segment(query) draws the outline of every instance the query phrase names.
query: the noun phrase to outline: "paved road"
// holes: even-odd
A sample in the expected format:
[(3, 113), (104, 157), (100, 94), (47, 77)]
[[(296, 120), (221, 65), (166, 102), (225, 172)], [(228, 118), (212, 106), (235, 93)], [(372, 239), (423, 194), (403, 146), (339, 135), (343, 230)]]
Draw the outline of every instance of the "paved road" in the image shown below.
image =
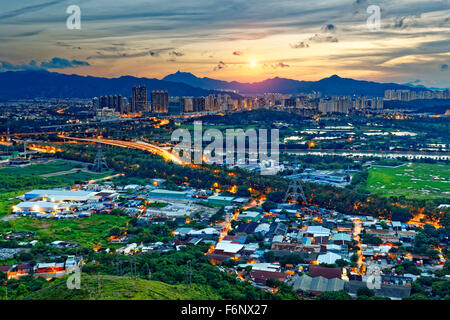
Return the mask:
[(187, 164), (183, 160), (170, 152), (158, 146), (149, 143), (143, 142), (123, 141), (119, 140), (103, 139), (96, 139), (78, 138), (59, 135), (58, 137), (65, 139), (79, 141), (89, 142), (122, 147), (126, 148), (137, 149), (151, 152), (152, 153), (157, 154), (161, 156), (168, 161), (171, 161), (177, 164)]

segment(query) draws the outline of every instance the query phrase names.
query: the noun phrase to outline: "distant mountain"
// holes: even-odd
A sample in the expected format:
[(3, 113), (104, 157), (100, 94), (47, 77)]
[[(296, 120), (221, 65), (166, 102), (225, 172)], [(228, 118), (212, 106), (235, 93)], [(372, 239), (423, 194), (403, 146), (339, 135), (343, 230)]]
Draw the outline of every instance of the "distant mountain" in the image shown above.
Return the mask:
[(431, 87), (427, 87), (421, 84), (417, 84), (414, 82), (407, 83), (403, 84), (402, 85), (410, 87), (415, 88), (422, 90), (433, 90), (440, 91), (447, 90), (450, 88), (441, 88)]
[(152, 90), (167, 90), (171, 96), (206, 96), (211, 93), (216, 93), (206, 89), (193, 87), (187, 84), (171, 82), (156, 79), (140, 78), (129, 76), (125, 76), (118, 78), (105, 78), (88, 76), (70, 75), (56, 73), (44, 71), (13, 71), (0, 73), (0, 99), (34, 98), (39, 97), (64, 98), (90, 98), (103, 95), (116, 94), (120, 94), (126, 97), (131, 97), (132, 86), (141, 85), (146, 85), (149, 97)]
[(260, 94), (268, 92), (285, 94), (310, 93), (314, 91), (319, 91), (326, 95), (355, 95), (377, 96), (384, 97), (384, 90), (397, 89), (422, 90), (425, 88), (414, 88), (409, 86), (392, 83), (381, 83), (356, 80), (348, 78), (342, 78), (336, 75), (317, 81), (301, 81), (277, 77), (259, 82), (250, 83), (232, 82), (222, 81), (209, 78), (200, 78), (190, 73), (180, 72), (176, 72), (165, 77), (161, 80), (189, 84), (198, 87), (211, 90), (237, 90), (241, 93), (254, 94)]
[(260, 94), (268, 92), (289, 94), (308, 93), (315, 91), (319, 91), (326, 95), (349, 95), (384, 96), (384, 91), (390, 89), (399, 89), (422, 90), (424, 88), (413, 88), (408, 86), (391, 83), (380, 83), (342, 78), (336, 75), (317, 81), (300, 81), (276, 77), (259, 82), (251, 83), (230, 82), (207, 78), (199, 78), (190, 73), (178, 72), (167, 76), (161, 80), (128, 76), (124, 76), (117, 78), (106, 78), (89, 76), (69, 75), (45, 71), (9, 71), (0, 73), (0, 99), (34, 98), (38, 97), (65, 98), (90, 98), (103, 95), (120, 94), (129, 98), (133, 86), (140, 85), (145, 85), (149, 94), (153, 90), (167, 90), (171, 96), (203, 96), (225, 90), (237, 90), (241, 93)]

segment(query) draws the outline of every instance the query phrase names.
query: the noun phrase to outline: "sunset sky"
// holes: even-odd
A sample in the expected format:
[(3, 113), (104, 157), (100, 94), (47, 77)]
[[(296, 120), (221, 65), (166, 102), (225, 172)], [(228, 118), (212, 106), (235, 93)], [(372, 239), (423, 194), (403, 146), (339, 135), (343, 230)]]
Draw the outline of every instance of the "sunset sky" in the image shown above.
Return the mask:
[[(411, 83), (442, 88), (450, 87), (450, 0), (431, 1), (385, 0), (276, 0), (164, 0), (118, 0), (112, 1), (94, 0), (18, 0), (12, 1), (0, 0), (0, 71), (16, 70), (43, 69), (65, 73), (111, 77), (126, 75), (155, 78), (161, 78), (178, 70), (223, 80), (258, 81), (277, 76), (301, 80), (316, 80), (336, 74), (344, 77), (385, 82)], [(81, 9), (81, 30), (66, 29), (66, 7), (77, 4)], [(378, 5), (381, 9), (381, 30), (369, 30), (366, 22), (370, 14), (366, 12), (368, 5)]]

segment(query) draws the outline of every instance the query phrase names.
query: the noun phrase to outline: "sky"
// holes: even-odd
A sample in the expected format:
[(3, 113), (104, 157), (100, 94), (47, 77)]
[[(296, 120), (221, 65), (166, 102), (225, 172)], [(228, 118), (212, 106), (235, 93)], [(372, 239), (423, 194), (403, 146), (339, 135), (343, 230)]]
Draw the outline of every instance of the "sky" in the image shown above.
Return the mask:
[[(316, 80), (336, 74), (342, 77), (383, 82), (407, 83), (440, 88), (450, 88), (450, 0), (395, 0), (195, 0), (62, 0), (0, 0), (0, 71), (42, 69), (63, 73), (109, 77), (128, 75), (160, 79), (166, 75), (178, 71), (191, 72), (198, 76), (231, 81), (254, 82), (277, 76), (300, 80)], [(81, 29), (68, 29), (66, 23), (70, 15), (65, 12), (71, 4), (80, 7)], [(373, 11), (367, 12), (368, 6), (377, 6), (380, 10), (380, 29), (373, 28)]]

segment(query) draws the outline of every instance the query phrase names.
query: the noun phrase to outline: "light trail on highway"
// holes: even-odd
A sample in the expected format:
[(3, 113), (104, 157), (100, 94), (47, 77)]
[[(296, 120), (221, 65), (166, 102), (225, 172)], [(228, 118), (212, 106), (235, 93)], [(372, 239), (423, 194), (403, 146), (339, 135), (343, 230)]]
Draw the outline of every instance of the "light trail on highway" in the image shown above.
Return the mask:
[(59, 138), (77, 141), (96, 143), (99, 143), (107, 145), (133, 149), (137, 149), (150, 152), (158, 155), (162, 157), (167, 161), (171, 161), (177, 164), (185, 165), (188, 164), (179, 157), (164, 149), (158, 146), (149, 143), (138, 141), (140, 142), (127, 141), (115, 140), (99, 138), (100, 139), (79, 138), (66, 136), (62, 135), (58, 135)]

